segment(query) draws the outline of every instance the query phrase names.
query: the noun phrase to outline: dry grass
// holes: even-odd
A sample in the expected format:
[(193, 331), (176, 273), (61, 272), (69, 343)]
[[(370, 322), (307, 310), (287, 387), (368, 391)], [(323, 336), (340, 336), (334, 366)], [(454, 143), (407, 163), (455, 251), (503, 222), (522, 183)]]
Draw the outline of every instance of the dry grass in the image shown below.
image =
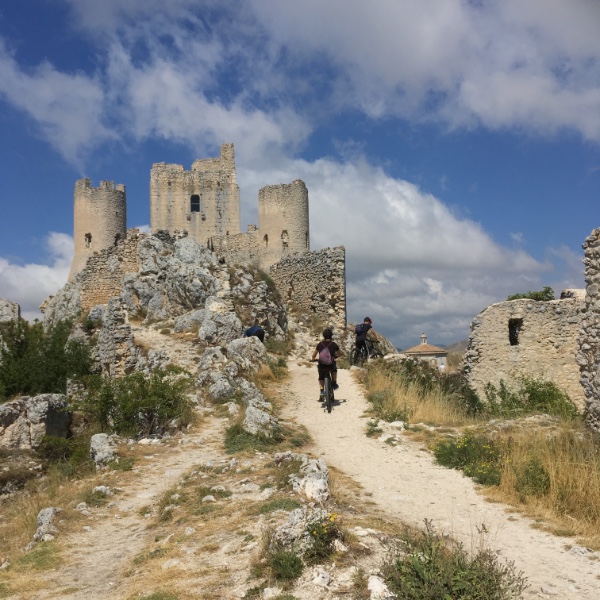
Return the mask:
[(401, 420), (413, 423), (423, 423), (454, 427), (471, 425), (476, 423), (461, 407), (451, 401), (440, 391), (423, 391), (417, 384), (403, 381), (397, 377), (391, 377), (379, 372), (374, 372), (368, 376), (368, 398), (372, 401), (374, 410), (379, 418), (386, 420)]
[(488, 490), (489, 495), (496, 500), (518, 506), (529, 516), (543, 519), (545, 528), (562, 535), (575, 535), (585, 540), (586, 545), (600, 550), (600, 441), (589, 432), (574, 429), (565, 425), (562, 429), (549, 435), (547, 431), (524, 431), (512, 434), (499, 486)]

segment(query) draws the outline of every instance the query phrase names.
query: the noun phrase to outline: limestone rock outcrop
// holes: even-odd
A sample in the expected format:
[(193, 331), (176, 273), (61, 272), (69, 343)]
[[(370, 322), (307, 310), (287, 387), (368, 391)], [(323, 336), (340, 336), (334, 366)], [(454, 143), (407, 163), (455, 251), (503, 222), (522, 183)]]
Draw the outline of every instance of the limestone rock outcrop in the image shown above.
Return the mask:
[(0, 299), (0, 323), (9, 321), (16, 320), (20, 317), (20, 305), (14, 302), (1, 298)]
[(44, 436), (69, 437), (72, 415), (68, 409), (67, 398), (61, 394), (42, 394), (34, 397), (25, 396), (4, 404), (0, 405), (0, 447), (24, 449), (35, 449), (39, 446)]

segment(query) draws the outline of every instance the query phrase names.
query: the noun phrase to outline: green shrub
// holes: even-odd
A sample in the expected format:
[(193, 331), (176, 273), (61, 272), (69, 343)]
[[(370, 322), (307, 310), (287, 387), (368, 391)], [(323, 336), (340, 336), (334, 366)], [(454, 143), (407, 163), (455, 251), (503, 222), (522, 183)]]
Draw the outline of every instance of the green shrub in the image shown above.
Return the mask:
[(334, 553), (334, 540), (343, 538), (342, 532), (337, 521), (337, 515), (332, 513), (328, 515), (324, 518), (310, 523), (307, 528), (306, 533), (311, 542), (304, 555), (305, 560), (309, 564), (316, 564), (328, 559)]
[(370, 420), (367, 422), (367, 426), (366, 433), (367, 437), (374, 437), (384, 432), (379, 426), (379, 420)]
[(496, 485), (500, 484), (501, 466), (501, 453), (494, 441), (488, 436), (483, 434), (477, 435), (468, 433), (455, 438), (437, 442), (433, 448), (433, 452), (439, 464), (447, 467), (461, 470), (468, 476), (472, 478), (477, 482), (484, 485)]
[(95, 420), (103, 432), (114, 432), (121, 435), (140, 437), (163, 434), (175, 419), (180, 428), (191, 422), (193, 410), (187, 394), (192, 384), (191, 377), (177, 369), (162, 370), (158, 369), (147, 375), (139, 372), (116, 379), (94, 375), (82, 378), (83, 391), (73, 405)]
[(486, 413), (490, 416), (498, 416), (508, 418), (513, 418), (540, 413), (556, 416), (564, 419), (571, 420), (578, 418), (580, 414), (576, 406), (567, 395), (557, 387), (554, 383), (531, 377), (524, 377), (520, 379), (517, 389), (509, 389), (504, 381), (500, 381), (498, 389), (489, 382), (485, 387), (485, 393), (487, 401)]
[(509, 301), (519, 299), (528, 299), (536, 301), (547, 301), (554, 300), (555, 296), (554, 290), (550, 287), (546, 286), (540, 291), (530, 291), (523, 293), (518, 293), (511, 295), (506, 299)]
[(227, 453), (231, 454), (239, 452), (254, 450), (263, 451), (267, 450), (280, 443), (283, 438), (283, 434), (275, 432), (272, 437), (268, 437), (261, 435), (254, 435), (244, 430), (241, 423), (235, 423), (226, 430), (224, 444)]
[(60, 474), (67, 477), (78, 477), (86, 475), (95, 470), (95, 466), (89, 455), (90, 436), (87, 434), (66, 439), (54, 436), (44, 436), (36, 452), (41, 458), (51, 463), (51, 469), (55, 469)]
[(65, 393), (67, 379), (89, 374), (91, 364), (89, 343), (81, 340), (70, 340), (71, 321), (62, 321), (45, 330), (42, 323), (36, 322), (32, 324), (22, 319), (0, 324), (0, 338), (3, 342), (0, 346), (0, 400), (4, 400), (19, 394), (32, 395), (43, 393)]
[(253, 514), (267, 514), (278, 510), (289, 511), (302, 507), (302, 503), (297, 500), (288, 498), (276, 498), (268, 501), (253, 510)]
[(287, 550), (281, 547), (275, 547), (268, 552), (267, 559), (267, 563), (274, 578), (279, 581), (289, 581), (301, 577), (304, 567), (302, 560), (298, 554), (292, 550)]
[(521, 573), (517, 573), (512, 563), (501, 564), (496, 553), (484, 549), (470, 555), (461, 545), (451, 545), (434, 531), (427, 521), (425, 530), (417, 535), (409, 534), (404, 535), (403, 543), (394, 549), (382, 567), (382, 573), (390, 590), (404, 600), (457, 600), (461, 599), (506, 600), (520, 597), (527, 585)]
[(524, 464), (521, 470), (517, 473), (515, 487), (520, 494), (524, 498), (528, 496), (539, 497), (547, 495), (550, 490), (550, 476), (548, 471), (537, 457), (532, 457)]

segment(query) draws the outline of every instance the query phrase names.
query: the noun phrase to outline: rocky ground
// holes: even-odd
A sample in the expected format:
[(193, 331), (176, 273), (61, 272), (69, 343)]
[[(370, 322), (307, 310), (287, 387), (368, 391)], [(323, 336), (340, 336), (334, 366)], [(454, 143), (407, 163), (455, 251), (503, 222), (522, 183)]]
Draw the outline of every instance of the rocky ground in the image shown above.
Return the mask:
[[(50, 547), (56, 560), (49, 564), (14, 565), (0, 577), (0, 598), (43, 600), (61, 597), (74, 600), (107, 598), (125, 600), (163, 591), (175, 593), (177, 598), (211, 598), (275, 597), (283, 591), (270, 581), (262, 596), (249, 596), (261, 583), (261, 552), (265, 533), (283, 524), (292, 508), (311, 506), (311, 501), (285, 484), (280, 466), (269, 453), (257, 452), (234, 456), (225, 453), (222, 434), (230, 421), (217, 407), (202, 407), (199, 424), (188, 432), (158, 443), (137, 444), (120, 450), (136, 459), (132, 471), (106, 471), (93, 483), (107, 486), (111, 495), (96, 495), (97, 502), (66, 506), (56, 519), (57, 535)], [(352, 371), (339, 371), (340, 388), (332, 414), (325, 413), (317, 401), (316, 369), (306, 362), (311, 341), (297, 335), (297, 358), (288, 362), (289, 376), (271, 389), (285, 426), (305, 426), (313, 441), (299, 451), (325, 460), (331, 471), (332, 497), (324, 507), (338, 515), (349, 536), (334, 563), (309, 568), (287, 593), (301, 600), (352, 597), (359, 567), (367, 574), (375, 572), (384, 554), (388, 535), (398, 530), (401, 522), (422, 526), (425, 519), (469, 548), (487, 544), (503, 559), (514, 562), (530, 581), (525, 598), (594, 599), (600, 597), (600, 556), (568, 540), (533, 528), (531, 522), (502, 506), (485, 501), (471, 480), (456, 472), (437, 466), (423, 447), (392, 428), (378, 439), (366, 437), (366, 401)], [(137, 344), (162, 349), (176, 362), (190, 368), (195, 364), (197, 353), (192, 342), (142, 327), (134, 329)], [(364, 598), (384, 598), (365, 591)]]

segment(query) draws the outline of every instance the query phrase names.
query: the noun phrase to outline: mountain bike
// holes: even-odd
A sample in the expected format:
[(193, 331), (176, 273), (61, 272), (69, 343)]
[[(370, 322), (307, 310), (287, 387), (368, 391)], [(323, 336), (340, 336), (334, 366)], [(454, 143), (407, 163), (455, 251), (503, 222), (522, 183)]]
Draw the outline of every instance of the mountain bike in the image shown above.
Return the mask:
[(334, 400), (334, 393), (333, 384), (331, 378), (331, 374), (328, 370), (324, 375), (324, 385), (325, 405), (327, 412), (331, 413)]
[[(328, 370), (323, 373), (323, 378), (324, 384), (323, 391), (324, 401), (320, 395), (319, 400), (321, 402), (325, 401), (325, 408), (329, 414), (331, 413), (333, 404), (335, 400), (334, 395), (333, 383), (331, 379), (331, 371)], [(318, 360), (314, 360), (313, 362), (318, 362)]]
[(372, 343), (365, 339), (365, 344), (359, 348), (355, 346), (351, 349), (349, 359), (351, 365), (358, 365), (363, 366), (369, 359), (382, 358), (383, 354), (376, 349)]

